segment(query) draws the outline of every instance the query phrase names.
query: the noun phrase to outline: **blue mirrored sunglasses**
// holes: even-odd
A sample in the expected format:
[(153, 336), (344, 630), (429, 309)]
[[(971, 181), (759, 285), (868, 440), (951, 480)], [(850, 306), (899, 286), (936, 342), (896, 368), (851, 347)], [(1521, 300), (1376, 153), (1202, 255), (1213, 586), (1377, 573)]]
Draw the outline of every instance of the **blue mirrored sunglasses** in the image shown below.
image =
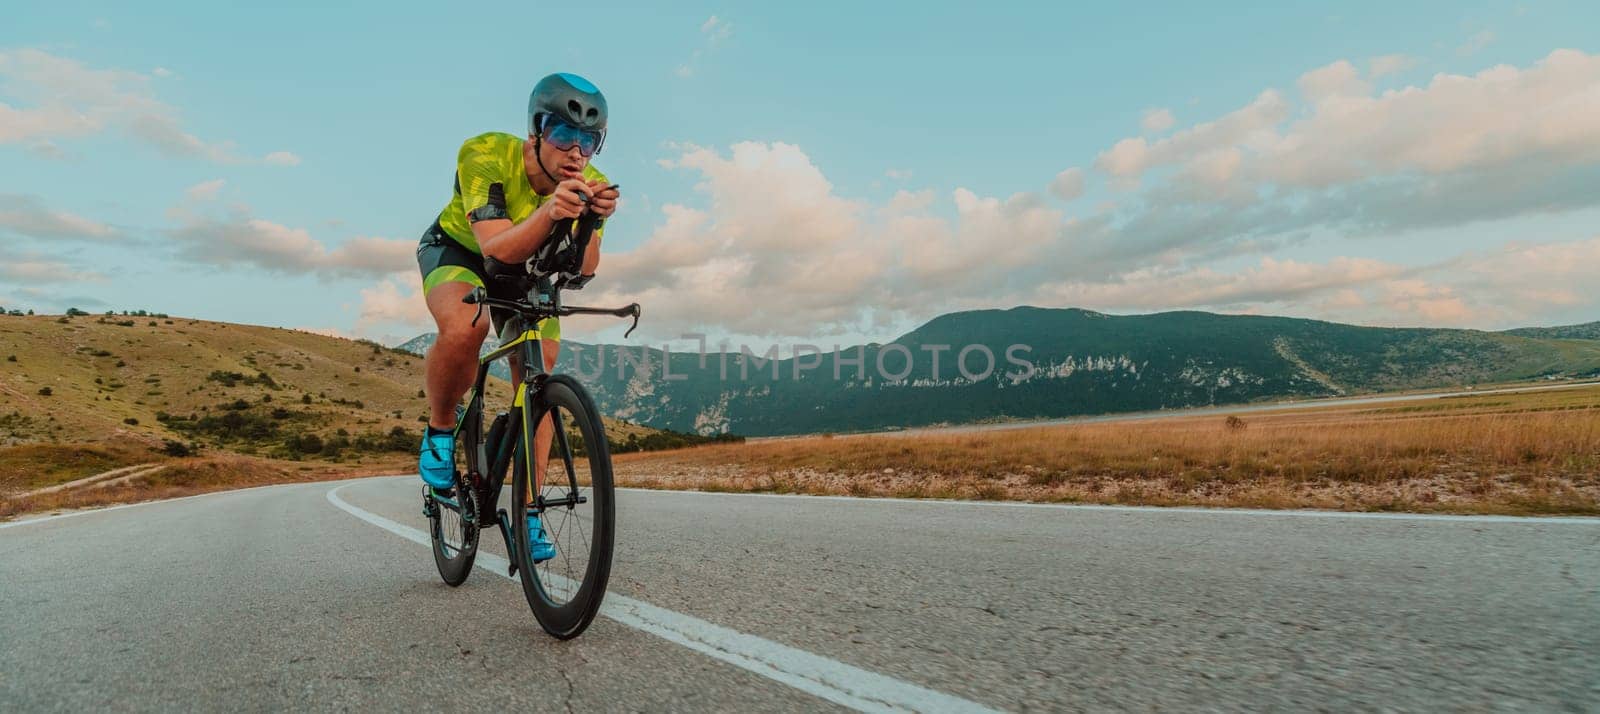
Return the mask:
[(577, 128), (552, 116), (547, 116), (544, 122), (543, 140), (561, 151), (567, 151), (576, 146), (584, 157), (590, 157), (599, 149), (604, 137), (602, 132)]

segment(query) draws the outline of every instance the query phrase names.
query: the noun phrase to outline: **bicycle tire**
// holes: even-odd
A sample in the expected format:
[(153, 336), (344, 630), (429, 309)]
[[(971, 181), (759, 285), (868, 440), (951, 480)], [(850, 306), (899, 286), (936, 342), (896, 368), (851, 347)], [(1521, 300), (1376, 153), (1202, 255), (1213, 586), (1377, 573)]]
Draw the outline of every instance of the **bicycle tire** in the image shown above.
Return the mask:
[[(466, 581), (473, 568), (483, 521), (483, 508), (478, 499), (477, 489), (468, 483), (467, 474), (470, 470), (470, 456), (477, 443), (478, 423), (466, 420), (456, 432), (455, 450), (457, 469), (457, 483), (453, 499), (459, 508), (453, 514), (450, 506), (439, 502), (425, 486), (425, 509), (429, 512), (431, 547), (437, 569), (443, 581), (451, 587), (457, 587)], [(475, 410), (461, 418), (475, 420), (478, 416)]]
[[(582, 438), (589, 488), (586, 492), (590, 527), (584, 531), (580, 515), (575, 533), (588, 535), (585, 543), (589, 557), (583, 569), (583, 579), (571, 588), (574, 594), (563, 603), (553, 596), (545, 581), (557, 577), (570, 582), (570, 577), (551, 573), (532, 562), (527, 544), (529, 535), (525, 517), (517, 517), (529, 510), (528, 488), (531, 477), (526, 450), (534, 427), (524, 428), (524, 436), (518, 438), (513, 465), (513, 504), (514, 554), (525, 596), (539, 624), (548, 634), (564, 641), (582, 634), (598, 612), (607, 587), (613, 555), (615, 506), (611, 463), (603, 425), (591, 397), (577, 381), (567, 375), (553, 375), (546, 379), (541, 392), (530, 386), (524, 402), (524, 424), (536, 425), (551, 411), (570, 418)], [(562, 441), (553, 438), (552, 453), (547, 470), (545, 491), (549, 491), (552, 478), (566, 479), (564, 464), (559, 461)], [(554, 536), (558, 550), (567, 547), (558, 531)], [(544, 513), (545, 523), (550, 523), (553, 514)]]

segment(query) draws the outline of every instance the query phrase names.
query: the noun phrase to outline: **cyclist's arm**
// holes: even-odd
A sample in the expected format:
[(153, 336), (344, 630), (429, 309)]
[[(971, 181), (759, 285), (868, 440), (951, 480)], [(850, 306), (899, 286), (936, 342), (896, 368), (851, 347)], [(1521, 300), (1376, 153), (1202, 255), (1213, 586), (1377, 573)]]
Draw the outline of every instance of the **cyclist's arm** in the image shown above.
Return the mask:
[(584, 182), (574, 179), (560, 182), (549, 199), (520, 224), (513, 225), (505, 217), (480, 215), (472, 223), (474, 234), (478, 240), (483, 254), (505, 263), (518, 263), (526, 260), (536, 252), (549, 236), (556, 223), (565, 218), (576, 218), (583, 208), (580, 195), (588, 189)]
[[(618, 195), (615, 186), (607, 187), (609, 179), (601, 175), (598, 179), (589, 181), (590, 189), (595, 192), (591, 204), (593, 209), (607, 221), (615, 212)], [(593, 275), (598, 267), (604, 230), (603, 222), (595, 231), (585, 253), (580, 272), (584, 275)]]
[(555, 223), (541, 207), (520, 224), (514, 224), (506, 218), (479, 220), (471, 224), (472, 230), (479, 243), (483, 255), (510, 264), (520, 263), (532, 256), (549, 236)]
[(588, 245), (587, 245), (580, 272), (583, 275), (593, 275), (597, 268), (600, 257), (600, 250), (603, 234), (603, 230), (597, 230), (594, 233)]

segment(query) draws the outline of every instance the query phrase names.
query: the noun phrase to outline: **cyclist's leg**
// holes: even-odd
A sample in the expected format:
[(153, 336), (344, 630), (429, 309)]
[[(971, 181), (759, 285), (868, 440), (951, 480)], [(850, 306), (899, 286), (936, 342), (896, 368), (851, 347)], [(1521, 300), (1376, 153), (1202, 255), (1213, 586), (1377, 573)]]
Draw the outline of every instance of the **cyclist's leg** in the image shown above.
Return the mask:
[(482, 258), (443, 236), (430, 234), (425, 236), (418, 250), (418, 259), (423, 278), (425, 300), (437, 326), (437, 340), (425, 357), (426, 391), (429, 402), (429, 425), (437, 429), (451, 429), (456, 425), (455, 409), (461, 398), (471, 387), (476, 375), (479, 349), (488, 331), (489, 320), (480, 320), (476, 326), (471, 325), (478, 309), (460, 301), (469, 291), (484, 284)]
[(460, 302), (475, 286), (465, 282), (446, 282), (435, 286), (427, 293), (426, 300), (437, 327), (437, 339), (425, 358), (427, 389), (430, 412), (429, 425), (439, 429), (452, 429), (456, 424), (455, 408), (475, 380), (480, 347), (488, 331), (487, 321), (481, 321), (475, 328), (471, 323), (476, 311), (474, 307)]

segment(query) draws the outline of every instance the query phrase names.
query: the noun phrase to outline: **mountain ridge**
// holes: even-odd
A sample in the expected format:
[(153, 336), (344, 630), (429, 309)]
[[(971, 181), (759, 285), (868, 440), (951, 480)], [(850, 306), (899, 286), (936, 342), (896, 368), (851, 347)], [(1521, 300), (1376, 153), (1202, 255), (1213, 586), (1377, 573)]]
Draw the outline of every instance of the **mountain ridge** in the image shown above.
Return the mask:
[[(659, 373), (667, 355), (648, 347), (566, 343), (557, 370), (578, 372), (591, 387), (601, 411), (644, 424), (683, 431), (769, 435), (890, 428), (999, 419), (1031, 419), (1293, 399), (1600, 374), (1600, 343), (1457, 328), (1368, 327), (1294, 317), (1219, 314), (1192, 310), (1116, 316), (1079, 308), (1023, 306), (946, 313), (886, 343), (869, 343), (814, 355), (808, 352), (775, 360), (748, 360), (736, 353), (709, 352), (703, 368), (698, 354), (671, 354), (669, 369)], [(620, 358), (602, 361), (603, 354), (619, 355), (619, 349), (650, 361), (650, 374)], [(400, 347), (422, 353), (431, 339), (424, 334)], [(863, 375), (850, 359), (859, 354), (872, 373)], [(987, 362), (997, 365), (990, 374), (976, 368)]]

